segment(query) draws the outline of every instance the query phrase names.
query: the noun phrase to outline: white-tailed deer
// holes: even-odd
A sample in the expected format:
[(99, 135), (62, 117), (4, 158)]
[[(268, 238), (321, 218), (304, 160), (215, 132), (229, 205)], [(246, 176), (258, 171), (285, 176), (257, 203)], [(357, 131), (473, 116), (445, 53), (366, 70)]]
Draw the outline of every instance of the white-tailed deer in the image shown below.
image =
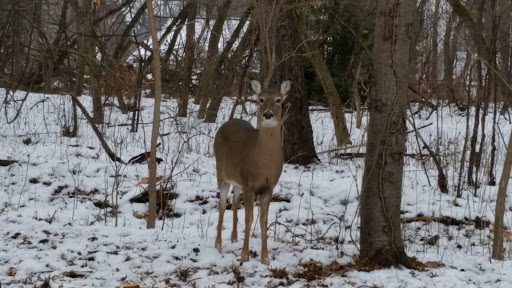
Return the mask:
[(239, 197), (242, 192), (245, 211), (245, 224), (244, 241), (241, 256), (241, 263), (248, 261), (249, 257), (249, 240), (251, 227), (253, 219), (253, 208), (255, 200), (259, 200), (262, 247), (261, 252), (262, 263), (269, 265), (267, 246), (267, 227), (268, 211), (273, 191), (281, 175), (283, 164), (283, 157), (281, 129), (283, 112), (282, 104), (290, 88), (290, 81), (283, 82), (280, 90), (261, 89), (261, 84), (254, 79), (251, 83), (251, 88), (258, 98), (257, 127), (260, 129), (255, 129), (249, 122), (238, 119), (231, 119), (221, 126), (215, 137), (214, 144), (214, 151), (216, 160), (217, 178), (220, 191), (219, 208), (219, 217), (215, 247), (220, 251), (222, 247), (222, 228), (227, 196), (232, 184), (234, 192), (233, 206), (233, 225), (231, 237), (231, 242), (236, 242), (238, 237), (237, 230), (237, 211), (240, 201)]

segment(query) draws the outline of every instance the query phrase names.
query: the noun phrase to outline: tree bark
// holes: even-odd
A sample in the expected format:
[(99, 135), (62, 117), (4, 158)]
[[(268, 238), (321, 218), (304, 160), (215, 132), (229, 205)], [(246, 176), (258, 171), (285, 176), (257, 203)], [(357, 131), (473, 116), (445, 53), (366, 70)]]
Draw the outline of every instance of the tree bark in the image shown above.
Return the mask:
[(152, 40), (153, 58), (153, 76), (155, 80), (154, 83), (154, 98), (155, 106), (154, 104), (153, 124), (151, 138), (151, 142), (150, 157), (148, 162), (149, 174), (149, 186), (148, 184), (149, 201), (147, 225), (147, 228), (155, 228), (156, 220), (157, 201), (156, 188), (156, 150), (160, 121), (160, 109), (162, 85), (161, 76), (160, 53), (159, 44), (155, 22), (152, 0), (146, 0), (149, 23)]
[(189, 5), (187, 17), (186, 34), (186, 39), (184, 51), (184, 59), (183, 70), (180, 74), (181, 80), (179, 94), (178, 113), (178, 117), (186, 117), (188, 113), (188, 101), (190, 94), (190, 88), (192, 81), (192, 74), (195, 52), (195, 23), (197, 11), (197, 2), (191, 1)]
[(406, 134), (406, 116), (409, 67), (409, 58), (410, 32), (408, 28), (412, 23), (412, 17), (415, 7), (415, 1), (405, 0), (384, 0), (377, 2), (374, 45), (373, 52), (374, 74), (374, 83), (370, 93), (369, 110), (370, 116), (368, 130), (365, 164), (362, 184), (361, 203), (361, 224), (360, 249), (361, 257), (367, 259), (372, 263), (385, 267), (403, 265), (407, 267), (412, 267), (412, 262), (405, 252), (403, 240), (401, 234), (400, 209)]
[[(264, 48), (268, 56), (262, 57), (262, 61), (271, 61), (272, 63), (261, 63), (262, 67), (274, 68), (274, 70), (267, 70), (268, 75), (262, 75), (271, 81), (269, 86), (278, 87), (284, 80), (291, 80), (292, 86), (284, 105), (285, 120), (283, 125), (284, 133), (284, 141), (283, 146), (284, 158), (287, 163), (303, 165), (308, 165), (318, 160), (314, 145), (312, 128), (310, 120), (304, 77), (303, 62), (304, 58), (296, 54), (304, 52), (299, 48), (303, 46), (299, 35), (298, 18), (296, 12), (297, 2), (292, 0), (280, 1), (278, 5), (283, 5), (280, 13), (274, 12), (281, 10), (278, 8), (270, 13), (271, 17), (277, 17), (275, 34), (271, 35), (273, 30), (261, 30), (263, 26), (260, 22), (258, 25), (260, 36), (261, 54)], [(276, 9), (274, 1), (265, 0), (263, 4), (268, 8)], [(278, 39), (277, 43), (271, 39)]]

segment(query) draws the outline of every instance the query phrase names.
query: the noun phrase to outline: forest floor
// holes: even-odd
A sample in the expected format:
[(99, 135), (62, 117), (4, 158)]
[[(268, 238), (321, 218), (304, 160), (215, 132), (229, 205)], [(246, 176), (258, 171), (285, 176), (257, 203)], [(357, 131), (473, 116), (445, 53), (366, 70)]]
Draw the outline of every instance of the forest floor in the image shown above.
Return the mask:
[[(2, 287), (111, 287), (130, 283), (148, 287), (512, 287), (512, 235), (505, 233), (506, 261), (495, 261), (490, 258), (497, 187), (486, 185), (489, 166), (491, 114), (485, 124), (486, 138), (480, 168), (477, 175), (478, 187), (468, 186), (466, 175), (462, 179), (462, 197), (455, 198), (467, 121), (471, 126), (474, 120), (450, 106), (441, 107), (428, 117), (431, 111), (426, 110), (413, 116), (417, 127), (432, 124), (418, 131), (432, 148), (439, 144), (442, 165), (447, 175), (450, 192), (443, 195), (437, 186), (437, 171), (430, 157), (406, 157), (402, 199), (403, 235), (408, 255), (425, 264), (425, 270), (411, 270), (403, 268), (373, 269), (358, 261), (359, 229), (358, 201), (364, 164), (364, 147), (320, 154), (321, 163), (305, 166), (285, 165), (269, 213), (269, 241), (270, 267), (260, 262), (260, 230), (257, 221), (253, 224), (250, 242), (251, 261), (239, 265), (242, 242), (231, 243), (232, 212), (225, 212), (222, 253), (215, 249), (218, 196), (212, 147), (214, 133), (227, 118), (232, 105), (232, 99), (225, 99), (216, 124), (205, 124), (195, 118), (196, 106), (191, 104), (189, 118), (176, 118), (177, 102), (166, 98), (162, 104), (160, 148), (157, 156), (165, 160), (157, 167), (169, 199), (155, 230), (146, 228), (147, 203), (133, 203), (129, 200), (146, 190), (147, 165), (125, 165), (110, 161), (84, 117), (80, 116), (78, 138), (62, 137), (63, 127), (71, 122), (72, 111), (69, 96), (32, 94), (23, 102), (24, 93), (6, 96), (5, 91), (0, 89), (2, 115), (0, 119), (0, 160), (12, 160), (17, 162), (0, 161), (0, 282)], [(131, 115), (123, 114), (114, 106), (105, 111), (105, 124), (101, 128), (110, 147), (125, 161), (149, 149), (153, 104), (152, 99), (143, 99), (139, 133), (130, 133)], [(310, 112), (317, 152), (330, 150), (336, 146), (331, 117), (328, 112)], [(495, 175), (499, 180), (510, 123), (505, 117), (499, 117)], [(365, 144), (366, 114), (361, 130), (355, 127), (355, 115), (346, 113), (353, 144)], [(411, 155), (427, 153), (413, 133), (408, 133), (407, 150)], [(508, 202), (504, 225), (511, 227), (512, 214)], [(91, 97), (85, 96), (79, 99), (91, 111)], [(236, 116), (255, 122), (254, 116), (242, 115), (238, 109)], [(243, 239), (244, 223), (239, 220), (239, 240)], [(337, 154), (354, 152), (353, 157)], [(244, 218), (243, 206), (238, 217)]]

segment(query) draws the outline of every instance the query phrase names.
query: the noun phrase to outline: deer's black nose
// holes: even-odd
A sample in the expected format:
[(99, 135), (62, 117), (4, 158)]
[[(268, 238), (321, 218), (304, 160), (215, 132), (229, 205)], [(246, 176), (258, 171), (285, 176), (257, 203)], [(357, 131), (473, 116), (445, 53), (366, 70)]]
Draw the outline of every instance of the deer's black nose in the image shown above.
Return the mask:
[(265, 119), (271, 119), (273, 117), (273, 113), (270, 111), (265, 111), (263, 115)]

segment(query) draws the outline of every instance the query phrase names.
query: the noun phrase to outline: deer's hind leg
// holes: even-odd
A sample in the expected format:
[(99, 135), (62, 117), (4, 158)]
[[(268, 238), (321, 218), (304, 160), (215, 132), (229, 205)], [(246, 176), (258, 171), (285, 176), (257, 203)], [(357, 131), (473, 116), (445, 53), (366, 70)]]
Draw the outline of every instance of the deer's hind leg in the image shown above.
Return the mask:
[(231, 237), (231, 241), (233, 242), (237, 242), (238, 240), (238, 234), (237, 230), (238, 216), (237, 214), (240, 202), (240, 195), (242, 191), (242, 189), (240, 186), (234, 185), (233, 188), (234, 193), (233, 200), (232, 208), (233, 212), (233, 225)]
[(226, 207), (226, 201), (230, 188), (230, 184), (224, 181), (220, 183), (219, 184), (220, 195), (218, 207), (219, 211), (219, 216), (217, 228), (217, 234), (215, 242), (215, 246), (220, 252), (222, 248), (222, 230), (224, 214)]

